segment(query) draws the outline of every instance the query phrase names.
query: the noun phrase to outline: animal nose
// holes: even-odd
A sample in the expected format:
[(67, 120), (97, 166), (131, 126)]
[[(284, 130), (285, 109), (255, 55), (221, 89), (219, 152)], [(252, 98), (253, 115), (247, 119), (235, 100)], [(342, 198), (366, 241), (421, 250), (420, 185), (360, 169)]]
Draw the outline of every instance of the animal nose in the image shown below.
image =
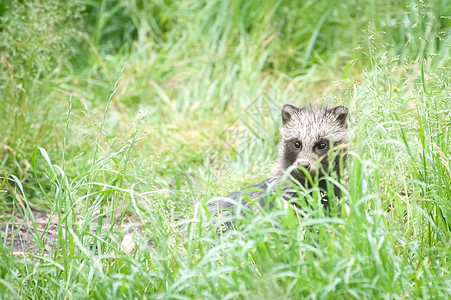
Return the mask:
[(308, 170), (310, 169), (310, 165), (311, 166), (309, 161), (307, 160), (299, 160), (297, 163), (297, 165), (302, 167)]

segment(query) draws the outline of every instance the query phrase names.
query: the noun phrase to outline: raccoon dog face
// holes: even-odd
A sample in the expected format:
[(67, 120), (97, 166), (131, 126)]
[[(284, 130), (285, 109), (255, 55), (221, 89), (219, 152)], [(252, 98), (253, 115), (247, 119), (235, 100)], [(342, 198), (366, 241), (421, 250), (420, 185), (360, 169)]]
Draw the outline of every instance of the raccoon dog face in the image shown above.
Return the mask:
[(298, 179), (304, 179), (306, 170), (313, 177), (322, 171), (328, 172), (329, 162), (332, 159), (336, 159), (338, 152), (333, 150), (339, 146), (347, 143), (349, 136), (347, 128), (348, 110), (345, 106), (339, 106), (329, 109), (325, 108), (307, 107), (302, 108), (291, 104), (285, 104), (282, 109), (282, 116), (283, 126), (281, 130), (283, 141), (279, 153), (279, 166), (284, 170), (292, 166), (296, 167), (291, 175)]

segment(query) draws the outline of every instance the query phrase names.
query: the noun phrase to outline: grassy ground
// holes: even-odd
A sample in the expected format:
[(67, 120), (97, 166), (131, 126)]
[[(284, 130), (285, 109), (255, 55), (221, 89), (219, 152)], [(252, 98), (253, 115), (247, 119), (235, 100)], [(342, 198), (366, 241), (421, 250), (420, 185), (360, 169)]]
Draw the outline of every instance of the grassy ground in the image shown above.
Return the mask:
[[(189, 1), (74, 1), (69, 4), (59, 1), (1, 1), (0, 5), (0, 207), (3, 229), (13, 236), (26, 227), (36, 248), (18, 256), (3, 234), (0, 250), (0, 293), (6, 298), (198, 298), (290, 299), (307, 298), (447, 298), (451, 293), (451, 131), (451, 92), (450, 79), (451, 5), (448, 1), (380, 1), (372, 0), (334, 1)], [(276, 196), (272, 199), (277, 209), (254, 216), (235, 216), (238, 229), (224, 235), (216, 235), (217, 221), (207, 218), (204, 204), (213, 197), (227, 194), (265, 178), (277, 151), (280, 106), (285, 103), (344, 104), (351, 109), (353, 136), (347, 174), (342, 182), (344, 197), (338, 200), (344, 212), (327, 217), (320, 209), (306, 210), (304, 217)], [(57, 238), (48, 252), (46, 232), (51, 230), (51, 220), (40, 232), (33, 212), (44, 211), (55, 217)], [(179, 227), (190, 223), (185, 236), (180, 236)], [(129, 218), (140, 223), (130, 227)]]

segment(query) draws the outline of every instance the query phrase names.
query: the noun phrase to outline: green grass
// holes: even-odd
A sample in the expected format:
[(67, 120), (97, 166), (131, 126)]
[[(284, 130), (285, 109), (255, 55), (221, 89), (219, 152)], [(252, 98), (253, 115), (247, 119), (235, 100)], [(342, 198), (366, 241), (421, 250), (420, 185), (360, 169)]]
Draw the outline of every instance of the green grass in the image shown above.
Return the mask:
[[(5, 298), (159, 298), (278, 299), (447, 298), (451, 293), (451, 90), (450, 81), (451, 5), (448, 1), (282, 1), (113, 1), (13, 1), (0, 2), (0, 218), (10, 234), (19, 235), (19, 228), (27, 228), (35, 248), (19, 256), (2, 236), (0, 251), (0, 294)], [(284, 103), (344, 105), (350, 107), (353, 136), (342, 186), (344, 197), (334, 200), (343, 208), (327, 216), (318, 206), (318, 193), (309, 196), (314, 208), (298, 211), (275, 195), (272, 199), (276, 209), (245, 217), (240, 214), (229, 216), (237, 226), (226, 234), (217, 234), (221, 221), (207, 217), (204, 204), (214, 197), (222, 196), (264, 179), (277, 153), (281, 107)], [(34, 210), (46, 211), (58, 221), (55, 227), (49, 219), (42, 232)], [(121, 243), (131, 235), (136, 249), (131, 253)], [(48, 242), (44, 233), (54, 231), (58, 239)], [(184, 237), (179, 229), (188, 225)]]

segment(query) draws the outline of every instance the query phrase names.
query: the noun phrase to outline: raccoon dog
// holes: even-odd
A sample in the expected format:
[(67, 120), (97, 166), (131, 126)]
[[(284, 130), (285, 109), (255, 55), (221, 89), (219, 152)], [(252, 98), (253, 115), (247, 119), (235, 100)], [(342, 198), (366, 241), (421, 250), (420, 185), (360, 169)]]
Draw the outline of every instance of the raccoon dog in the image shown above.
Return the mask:
[[(257, 205), (253, 207), (255, 213), (260, 208), (265, 206), (266, 195), (282, 184), (283, 194), (284, 199), (296, 198), (298, 193), (293, 190), (293, 185), (303, 186), (308, 189), (311, 185), (311, 178), (319, 178), (318, 185), (324, 193), (322, 201), (325, 208), (329, 208), (329, 203), (327, 195), (327, 182), (322, 177), (329, 174), (333, 171), (340, 177), (340, 160), (344, 161), (345, 147), (349, 140), (348, 121), (349, 113), (347, 108), (343, 106), (337, 106), (329, 109), (322, 107), (301, 107), (291, 104), (285, 104), (281, 112), (283, 126), (280, 130), (282, 138), (279, 148), (278, 156), (269, 175), (264, 181), (210, 203), (207, 207), (211, 214), (219, 214), (232, 208), (238, 204), (249, 206), (250, 202), (242, 199), (249, 199)], [(334, 185), (334, 196), (339, 196), (339, 188)], [(332, 165), (333, 170), (329, 170)], [(287, 178), (284, 183), (283, 178)]]

